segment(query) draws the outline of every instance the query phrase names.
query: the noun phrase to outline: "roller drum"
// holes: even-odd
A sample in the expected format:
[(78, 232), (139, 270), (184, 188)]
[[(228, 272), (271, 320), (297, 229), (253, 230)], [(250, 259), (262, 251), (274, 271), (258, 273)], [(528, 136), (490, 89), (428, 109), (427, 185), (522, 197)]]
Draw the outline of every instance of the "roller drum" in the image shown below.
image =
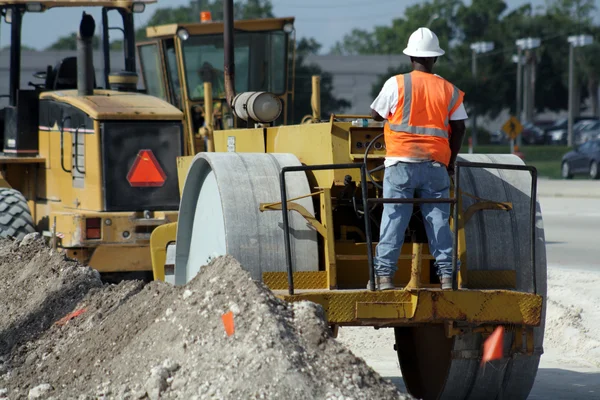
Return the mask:
[[(286, 265), (282, 211), (260, 211), (260, 204), (281, 202), (280, 185), (280, 172), (283, 167), (301, 165), (297, 158), (290, 154), (240, 153), (199, 153), (191, 163), (182, 196), (178, 223), (175, 274), (175, 284), (184, 284), (192, 279), (201, 267), (217, 256), (228, 254), (236, 258), (255, 280), (261, 281), (263, 272), (286, 272)], [(292, 261), (295, 271), (318, 271), (318, 248), (316, 231), (298, 212), (289, 212)], [(286, 173), (286, 183), (288, 199), (311, 194), (305, 173), (301, 172)], [(314, 215), (312, 197), (294, 200)]]

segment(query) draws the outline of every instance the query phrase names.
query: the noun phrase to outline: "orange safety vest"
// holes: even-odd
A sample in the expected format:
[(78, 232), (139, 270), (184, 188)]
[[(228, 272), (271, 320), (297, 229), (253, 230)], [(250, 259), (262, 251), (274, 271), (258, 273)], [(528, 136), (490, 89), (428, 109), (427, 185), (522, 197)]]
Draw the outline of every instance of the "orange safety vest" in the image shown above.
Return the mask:
[(463, 101), (464, 93), (452, 84), (445, 80), (432, 74), (419, 71), (414, 71), (408, 74), (397, 75), (398, 91), (398, 102), (395, 112), (389, 117), (384, 129), (384, 134), (387, 157), (427, 158), (448, 165), (451, 154), (449, 143), (450, 132), (449, 117), (460, 105)]

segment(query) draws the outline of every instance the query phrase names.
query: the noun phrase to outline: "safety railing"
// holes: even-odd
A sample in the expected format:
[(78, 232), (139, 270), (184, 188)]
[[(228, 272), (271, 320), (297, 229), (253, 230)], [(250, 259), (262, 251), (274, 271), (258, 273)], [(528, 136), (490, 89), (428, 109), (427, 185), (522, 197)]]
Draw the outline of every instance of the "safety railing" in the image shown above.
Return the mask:
[(458, 198), (455, 193), (460, 193), (460, 176), (459, 172), (461, 168), (483, 168), (505, 170), (529, 171), (532, 177), (530, 204), (531, 254), (530, 261), (533, 274), (533, 292), (537, 295), (535, 252), (536, 230), (535, 232), (537, 181), (537, 171), (535, 167), (523, 165), (502, 164), (456, 161), (454, 175), (454, 186), (455, 196), (451, 198), (426, 199), (422, 198), (368, 198), (368, 192), (366, 174), (366, 167), (364, 163), (335, 164), (291, 166), (282, 168), (280, 175), (280, 185), (285, 249), (288, 280), (288, 291), (290, 295), (294, 295), (293, 270), (289, 221), (288, 217), (287, 192), (285, 177), (286, 173), (326, 170), (351, 169), (360, 169), (361, 179), (361, 187), (363, 207), (365, 211), (365, 232), (369, 272), (369, 291), (375, 291), (375, 274), (373, 256), (371, 226), (370, 218), (366, 214), (369, 210), (368, 204), (395, 204), (410, 203), (415, 204), (438, 203), (447, 203), (454, 204), (453, 215), (453, 232), (454, 230), (452, 261), (452, 290), (458, 290), (457, 272), (458, 268)]

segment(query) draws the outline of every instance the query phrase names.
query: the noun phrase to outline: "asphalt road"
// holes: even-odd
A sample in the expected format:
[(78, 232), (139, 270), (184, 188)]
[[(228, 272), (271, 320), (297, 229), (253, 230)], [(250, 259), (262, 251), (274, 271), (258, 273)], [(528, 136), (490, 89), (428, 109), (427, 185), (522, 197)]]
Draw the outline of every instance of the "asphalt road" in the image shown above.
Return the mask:
[(600, 182), (592, 181), (559, 181), (540, 181), (539, 200), (544, 224), (547, 258), (548, 264), (570, 268), (600, 270)]
[[(600, 271), (600, 181), (581, 181), (539, 180), (538, 191), (544, 224), (548, 265), (570, 268)], [(566, 399), (575, 400), (600, 399), (600, 369), (583, 363), (568, 354), (561, 354), (560, 350), (546, 349), (542, 357), (536, 380), (529, 399)], [(396, 384), (401, 389), (405, 390), (395, 352), (391, 348), (394, 343), (390, 332), (389, 348), (375, 348), (364, 349), (359, 346), (351, 349), (383, 376)]]

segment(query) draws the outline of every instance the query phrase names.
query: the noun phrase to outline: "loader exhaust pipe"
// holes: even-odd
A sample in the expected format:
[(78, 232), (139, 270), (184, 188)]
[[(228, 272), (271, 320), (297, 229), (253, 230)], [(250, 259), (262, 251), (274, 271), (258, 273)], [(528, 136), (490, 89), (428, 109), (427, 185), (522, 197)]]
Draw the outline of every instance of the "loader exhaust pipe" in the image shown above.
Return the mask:
[(233, 0), (225, 0), (223, 3), (224, 29), (224, 84), (226, 97), (229, 107), (232, 107), (232, 103), (235, 96), (235, 75), (234, 52), (234, 25)]
[(93, 17), (85, 12), (83, 13), (77, 38), (77, 80), (78, 96), (84, 96), (93, 95), (94, 80), (93, 55), (93, 51), (92, 42), (95, 30), (95, 22)]

